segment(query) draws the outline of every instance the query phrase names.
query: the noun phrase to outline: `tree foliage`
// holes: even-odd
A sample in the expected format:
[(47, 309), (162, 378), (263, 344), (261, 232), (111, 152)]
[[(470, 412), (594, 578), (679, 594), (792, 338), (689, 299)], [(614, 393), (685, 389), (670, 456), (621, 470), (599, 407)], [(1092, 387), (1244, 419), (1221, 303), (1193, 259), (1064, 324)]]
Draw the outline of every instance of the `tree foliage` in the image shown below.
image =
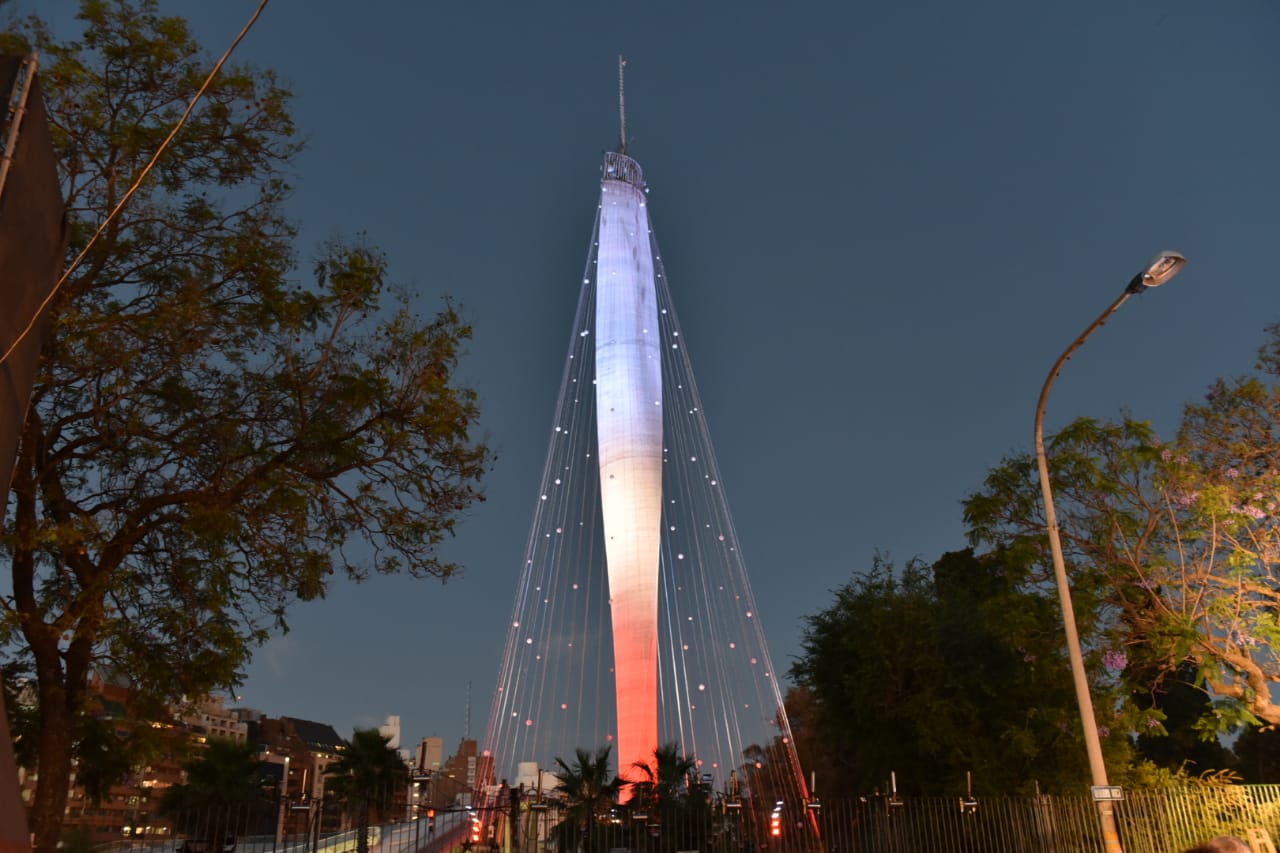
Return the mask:
[[(1095, 652), (1108, 649), (1123, 657), (1151, 688), (1190, 669), (1190, 682), (1208, 691), (1213, 700), (1199, 724), (1206, 738), (1241, 724), (1280, 723), (1280, 705), (1273, 701), (1273, 688), (1280, 680), (1277, 571), (1280, 567), (1280, 433), (1280, 329), (1271, 327), (1255, 374), (1214, 383), (1203, 402), (1187, 406), (1175, 440), (1161, 443), (1148, 424), (1127, 417), (1113, 424), (1080, 419), (1052, 438), (1049, 455), (1061, 532), (1084, 635)], [(1049, 566), (1034, 465), (1026, 456), (1009, 458), (989, 475), (983, 488), (965, 503), (974, 543), (1021, 554), (1030, 565)]]
[[(103, 685), (94, 678), (86, 704), (86, 711), (73, 719), (72, 756), (76, 771), (75, 784), (94, 805), (110, 799), (112, 788), (135, 773), (135, 769), (180, 756), (183, 750), (175, 740), (173, 730), (166, 727), (153, 727), (152, 721), (139, 718), (126, 703), (108, 702), (102, 697)], [(16, 665), (9, 665), (3, 671), (6, 710), (17, 765), (29, 771), (36, 771), (39, 766), (38, 745), (43, 722), (36, 696), (34, 679)]]
[[(732, 770), (728, 779), (721, 780), (721, 789), (728, 798), (748, 802), (760, 818), (779, 801), (792, 803), (794, 808), (802, 808), (806, 797), (818, 790), (807, 784), (804, 773), (817, 774), (820, 786), (835, 777), (829, 772), (834, 766), (830, 754), (812, 739), (821, 737), (808, 729), (812, 721), (811, 693), (803, 687), (792, 687), (787, 691), (783, 706), (776, 710), (772, 724), (779, 733), (761, 743), (748, 744), (742, 751), (742, 762)], [(806, 737), (814, 748), (806, 749), (807, 763), (799, 758), (800, 744)]]
[(698, 764), (695, 756), (685, 754), (677, 742), (657, 745), (650, 760), (633, 762), (630, 780), (631, 808), (647, 813), (649, 822), (656, 822), (660, 827), (656, 849), (661, 852), (706, 849), (711, 831), (710, 789), (699, 783), (696, 774)]
[(368, 830), (371, 818), (380, 820), (386, 817), (396, 791), (406, 788), (409, 777), (408, 769), (395, 750), (389, 746), (390, 738), (382, 734), (376, 729), (356, 729), (350, 742), (338, 760), (329, 765), (325, 777), (326, 792), (344, 801), (349, 815), (355, 820), (358, 830), (358, 852), (368, 852)]
[[(805, 700), (798, 747), (806, 767), (815, 748), (826, 754), (818, 760), (833, 769), (822, 787), (825, 796), (848, 796), (888, 790), (891, 772), (901, 793), (948, 795), (965, 791), (968, 771), (978, 792), (1009, 793), (1039, 785), (1042, 790), (1067, 790), (1085, 783), (1084, 753), (1056, 606), (1010, 564), (994, 555), (980, 558), (967, 551), (947, 554), (931, 567), (915, 560), (899, 569), (878, 554), (870, 568), (836, 591), (832, 606), (806, 618), (802, 653), (790, 671)], [(1108, 749), (1121, 754), (1126, 748), (1121, 732), (1105, 732)]]
[[(87, 714), (86, 677), (95, 668), (132, 684), (137, 714), (156, 716), (163, 704), (236, 682), (255, 645), (284, 623), (290, 603), (324, 596), (332, 580), (398, 572), (445, 579), (456, 570), (437, 550), (464, 510), (481, 496), (477, 484), (490, 455), (474, 438), (475, 395), (454, 383), (452, 373), (469, 330), (451, 304), (423, 320), (388, 283), (386, 258), (365, 242), (334, 241), (319, 249), (307, 284), (296, 274), (293, 227), (282, 212), (291, 160), (299, 149), (288, 110), (289, 94), (269, 71), (228, 66), (125, 212), (109, 227), (53, 303), (33, 399), (22, 435), (1, 548), (11, 567), (11, 591), (0, 598), (0, 642), (29, 663), (37, 683), (39, 783), (31, 817), (40, 850), (52, 850), (64, 809), (78, 719)], [(83, 37), (59, 44), (37, 20), (27, 24), (27, 36), (39, 50), (75, 254), (167, 135), (212, 66), (181, 19), (160, 16), (156, 0), (83, 0)]]
[(690, 776), (697, 767), (696, 758), (684, 755), (678, 743), (668, 743), (655, 747), (652, 761), (638, 761), (633, 763), (630, 780), (632, 798), (657, 812), (672, 808), (679, 804), (695, 786), (690, 784)]
[(178, 832), (202, 833), (211, 838), (231, 837), (238, 831), (269, 832), (274, 830), (275, 800), (270, 790), (269, 779), (264, 779), (256, 745), (212, 737), (204, 749), (183, 763), (185, 782), (166, 788), (161, 798), (160, 811), (172, 819)]
[[(845, 750), (833, 750), (828, 748), (818, 701), (811, 688), (795, 683), (788, 690), (784, 698), (785, 712), (794, 742), (795, 752), (804, 771), (813, 782), (811, 793), (822, 798), (850, 795), (856, 788), (848, 784), (854, 766), (848, 763), (853, 757)], [(762, 770), (781, 759), (776, 748), (766, 750), (756, 747), (756, 755), (750, 756), (744, 766), (744, 777), (753, 792), (762, 785), (752, 776), (758, 762)]]
[[(1194, 687), (1194, 667), (1187, 663), (1181, 672), (1170, 678), (1160, 680), (1158, 687), (1145, 686), (1134, 693), (1133, 700), (1140, 713), (1147, 712), (1146, 725), (1139, 725), (1135, 744), (1139, 755), (1158, 766), (1197, 775), (1228, 769), (1237, 769), (1233, 754), (1216, 738), (1204, 739), (1196, 725), (1210, 707), (1210, 699), (1204, 690)], [(1142, 680), (1140, 675), (1133, 673), (1127, 675), (1129, 681)]]
[(1246, 728), (1232, 745), (1234, 760), (1232, 769), (1238, 773), (1244, 782), (1252, 784), (1280, 784), (1280, 731), (1273, 727)]
[(594, 849), (604, 846), (601, 840), (609, 831), (602, 823), (616, 804), (624, 782), (619, 776), (611, 772), (611, 745), (607, 745), (592, 752), (582, 748), (577, 748), (572, 766), (560, 757), (555, 758), (557, 782), (553, 790), (556, 796), (563, 798), (565, 805), (563, 819), (553, 830), (561, 850), (576, 850), (581, 845)]

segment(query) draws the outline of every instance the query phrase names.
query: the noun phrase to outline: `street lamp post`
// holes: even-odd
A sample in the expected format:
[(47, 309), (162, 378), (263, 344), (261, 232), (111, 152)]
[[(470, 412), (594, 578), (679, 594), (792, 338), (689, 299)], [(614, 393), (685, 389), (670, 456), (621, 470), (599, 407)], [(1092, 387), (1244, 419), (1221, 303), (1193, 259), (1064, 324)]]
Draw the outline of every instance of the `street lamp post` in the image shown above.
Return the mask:
[(420, 833), (424, 802), (427, 798), (426, 790), (431, 778), (431, 771), (425, 771), (420, 768), (411, 776), (411, 783), (413, 787), (413, 801), (411, 805), (411, 812), (414, 823), (415, 850), (420, 849)]
[(1123, 853), (1118, 834), (1114, 810), (1115, 791), (1109, 786), (1072, 603), (1052, 494), (1043, 431), (1044, 414), (1050, 390), (1065, 363), (1084, 343), (1129, 297), (1165, 283), (1178, 273), (1186, 260), (1180, 253), (1167, 251), (1159, 254), (1145, 270), (1136, 275), (1123, 292), (1065, 351), (1054, 364), (1041, 391), (1035, 417), (1035, 446), (1055, 579), (1060, 599), (1074, 688), (1078, 704), (1092, 781), (1094, 798), (1098, 811), (1106, 853)]
[(285, 755), (284, 759), (280, 792), (280, 796), (275, 843), (282, 844), (285, 836), (285, 824), (288, 805), (287, 793), (290, 759), (290, 755)]

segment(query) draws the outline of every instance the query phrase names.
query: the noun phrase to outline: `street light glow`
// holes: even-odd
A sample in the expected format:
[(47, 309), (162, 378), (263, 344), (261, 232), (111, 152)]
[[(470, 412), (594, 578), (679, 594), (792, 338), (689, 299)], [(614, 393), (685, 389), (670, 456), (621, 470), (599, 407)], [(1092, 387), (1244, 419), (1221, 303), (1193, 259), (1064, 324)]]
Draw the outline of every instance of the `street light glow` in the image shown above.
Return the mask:
[(1149, 266), (1144, 276), (1144, 283), (1149, 287), (1158, 286), (1166, 282), (1178, 273), (1186, 262), (1186, 258), (1179, 253), (1171, 251), (1166, 251), (1159, 254)]
[(1167, 282), (1180, 272), (1186, 261), (1186, 257), (1175, 251), (1163, 251), (1156, 256), (1144, 271), (1135, 276), (1125, 293), (1140, 293), (1148, 289), (1157, 287)]

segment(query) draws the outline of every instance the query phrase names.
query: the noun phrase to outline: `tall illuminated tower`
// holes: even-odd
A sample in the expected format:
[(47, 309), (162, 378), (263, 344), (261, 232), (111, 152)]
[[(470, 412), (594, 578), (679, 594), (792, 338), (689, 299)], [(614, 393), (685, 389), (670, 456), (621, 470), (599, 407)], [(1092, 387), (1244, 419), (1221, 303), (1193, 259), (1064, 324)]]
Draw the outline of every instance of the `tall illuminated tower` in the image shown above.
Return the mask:
[(650, 762), (658, 737), (658, 616), (659, 548), (662, 501), (663, 430), (661, 361), (654, 273), (642, 175), (638, 164), (621, 152), (606, 154), (599, 207), (595, 350), (597, 431), (601, 499), (611, 607), (618, 722), (617, 753), (621, 767)]
[(482, 745), (498, 780), (550, 789), (561, 761), (571, 768), (579, 753), (608, 749), (615, 770), (630, 782), (652, 773), (655, 748), (671, 745), (696, 764), (696, 783), (752, 809), (783, 801), (802, 811), (807, 794), (739, 544), (651, 221), (648, 188), (640, 166), (628, 154), (619, 64), (621, 145), (604, 155), (595, 221), (538, 492), (487, 732)]

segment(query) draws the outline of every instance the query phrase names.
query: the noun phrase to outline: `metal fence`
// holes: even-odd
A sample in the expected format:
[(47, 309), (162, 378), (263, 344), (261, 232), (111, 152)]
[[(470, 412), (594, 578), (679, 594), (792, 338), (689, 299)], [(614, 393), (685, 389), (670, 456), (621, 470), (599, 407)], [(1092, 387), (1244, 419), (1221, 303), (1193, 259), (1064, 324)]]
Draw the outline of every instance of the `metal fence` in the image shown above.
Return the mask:
[[(1095, 803), (1088, 797), (1006, 797), (971, 800), (943, 798), (870, 799), (823, 804), (816, 822), (821, 849), (837, 853), (1099, 853), (1104, 850)], [(1280, 786), (1232, 786), (1129, 792), (1114, 807), (1125, 853), (1176, 853), (1216, 835), (1229, 834), (1248, 837), (1259, 829), (1269, 838), (1280, 830)]]
[[(767, 850), (782, 853), (1077, 853), (1104, 853), (1097, 808), (1089, 796), (1003, 796), (980, 798), (872, 798), (824, 802), (817, 809), (784, 805), (777, 817), (771, 809), (712, 809), (709, 815), (670, 814), (577, 834), (572, 845), (557, 844), (560, 816), (554, 805), (542, 816), (526, 816), (513, 826), (513, 847), (521, 853), (560, 850), (568, 846), (581, 853), (672, 853), (695, 849), (711, 853), (754, 853)], [(1268, 839), (1280, 835), (1280, 786), (1195, 787), (1177, 790), (1128, 792), (1114, 807), (1125, 853), (1177, 853), (1222, 833), (1266, 840), (1254, 853), (1274, 853)]]
[[(378, 853), (675, 853), (698, 850), (707, 853), (1055, 853), (1100, 853), (1104, 851), (1095, 804), (1089, 797), (1003, 796), (976, 798), (869, 798), (822, 802), (820, 807), (791, 806), (753, 810), (750, 803), (727, 809), (724, 804), (645, 815), (621, 809), (591, 822), (572, 817), (555, 802), (526, 804), (516, 813), (503, 809), (442, 811), (430, 827), (423, 819), (371, 827), (369, 849)], [(1280, 785), (1196, 787), (1165, 791), (1129, 791), (1114, 807), (1125, 853), (1177, 853), (1216, 835), (1229, 834), (1253, 840), (1256, 853), (1275, 853), (1270, 838), (1280, 836)], [(356, 837), (349, 827), (325, 833), (316, 820), (308, 832), (275, 838), (242, 832), (227, 847), (209, 841), (223, 836), (210, 831), (195, 843), (181, 831), (159, 843), (112, 845), (112, 850), (144, 849), (158, 853), (306, 853), (345, 853), (356, 848)]]

